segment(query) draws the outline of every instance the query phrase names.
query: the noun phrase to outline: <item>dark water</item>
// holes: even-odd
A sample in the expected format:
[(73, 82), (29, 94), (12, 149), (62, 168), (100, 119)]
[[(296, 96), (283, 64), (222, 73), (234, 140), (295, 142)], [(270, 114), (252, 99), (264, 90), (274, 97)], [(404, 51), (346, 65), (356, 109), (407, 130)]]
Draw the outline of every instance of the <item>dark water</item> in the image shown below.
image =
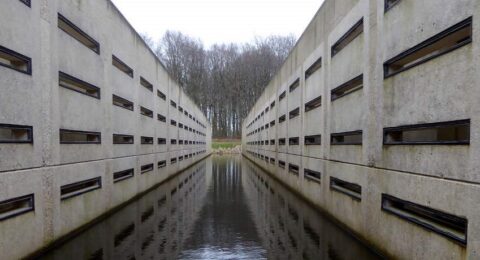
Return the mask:
[(203, 161), (129, 205), (43, 257), (45, 259), (246, 259), (378, 259), (374, 253), (312, 209), (250, 162), (240, 157), (219, 157), (213, 156)]

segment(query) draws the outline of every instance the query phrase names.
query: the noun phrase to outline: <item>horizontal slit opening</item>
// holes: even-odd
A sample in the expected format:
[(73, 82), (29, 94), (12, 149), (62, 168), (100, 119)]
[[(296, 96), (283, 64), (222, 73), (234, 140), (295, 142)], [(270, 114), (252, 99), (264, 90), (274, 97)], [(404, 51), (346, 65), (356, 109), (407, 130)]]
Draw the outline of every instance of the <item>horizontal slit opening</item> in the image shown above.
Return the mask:
[(0, 143), (33, 143), (33, 127), (31, 126), (27, 126), (7, 124), (0, 124)]
[(153, 84), (152, 84), (142, 77), (140, 77), (140, 84), (148, 90), (152, 92), (153, 92)]
[(163, 145), (167, 143), (166, 138), (157, 138), (157, 141), (159, 145)]
[(175, 139), (171, 139), (171, 144), (177, 144), (177, 140)]
[(270, 109), (273, 109), (275, 106), (275, 101), (273, 101), (270, 105)]
[(331, 90), (331, 101), (333, 101), (340, 98), (352, 93), (363, 88), (363, 74), (356, 77)]
[(112, 95), (112, 99), (113, 105), (126, 109), (132, 111), (134, 110), (134, 103), (128, 100), (118, 96), (114, 95)]
[(34, 194), (30, 194), (30, 195), (23, 196), (10, 199), (6, 200), (0, 202), (0, 221), (1, 221), (32, 211), (34, 211)]
[(171, 158), (170, 162), (171, 160), (171, 164), (175, 164), (177, 161), (177, 159), (175, 158)]
[(292, 119), (298, 116), (299, 116), (300, 112), (300, 110), (298, 107), (293, 110), (289, 112), (289, 119)]
[(122, 181), (130, 178), (134, 176), (134, 169), (132, 168), (133, 169), (129, 169), (121, 171), (115, 172), (113, 175), (113, 179), (114, 183)]
[(84, 131), (72, 130), (60, 129), (60, 143), (63, 144), (100, 144), (101, 142), (101, 133), (99, 132), (92, 132)]
[(361, 200), (361, 195), (362, 189), (360, 185), (353, 183), (348, 182), (338, 179), (334, 177), (330, 177), (330, 187), (331, 189), (347, 195), (357, 200)]
[(285, 145), (286, 143), (286, 139), (284, 138), (280, 138), (278, 143), (280, 144), (278, 145)]
[(61, 200), (63, 200), (71, 198), (91, 191), (96, 190), (101, 188), (101, 177), (97, 177), (95, 178), (94, 178), (78, 182), (61, 186)]
[(290, 164), (289, 162), (289, 172), (294, 174), (297, 175), (299, 174), (299, 167), (298, 165)]
[(23, 3), (29, 7), (31, 7), (31, 0), (18, 0)]
[(400, 2), (402, 0), (385, 0), (384, 7), (384, 11), (385, 13), (389, 10), (394, 6)]
[(141, 106), (140, 107), (140, 114), (144, 116), (146, 116), (152, 118), (153, 118), (153, 111)]
[(410, 125), (395, 127), (384, 128), (384, 144), (389, 145), (417, 145), (421, 144), (426, 145), (431, 145), (435, 144), (440, 145), (457, 144), (461, 144), (465, 145), (470, 143), (470, 121), (468, 118), (467, 120), (463, 120), (444, 122)]
[(359, 21), (348, 30), (331, 48), (331, 57), (333, 57), (337, 54), (350, 43), (362, 33), (363, 33), (363, 16)]
[(392, 76), (426, 62), (463, 46), (472, 42), (472, 17), (470, 17), (465, 20), (439, 33), (417, 45), (409, 49), (390, 59), (384, 63), (384, 77), (386, 78)]
[(460, 217), (421, 205), (411, 202), (403, 200), (387, 194), (382, 194), (382, 210), (434, 232), (445, 237), (453, 240), (463, 245), (467, 245), (467, 231), (468, 221), (465, 217)]
[(278, 165), (279, 167), (284, 169), (285, 168), (285, 164), (287, 164), (283, 161), (279, 160), (278, 163)]
[(279, 101), (281, 101), (284, 97), (285, 99), (286, 93), (286, 91), (283, 91), (279, 96)]
[(159, 161), (157, 164), (158, 169), (159, 168), (163, 168), (166, 167), (166, 160), (161, 160), (163, 161)]
[(305, 136), (305, 145), (321, 145), (321, 135), (312, 135), (310, 136)]
[(154, 164), (152, 163), (150, 164), (149, 164), (141, 166), (141, 174), (142, 174), (152, 171), (154, 168)]
[(290, 138), (289, 139), (289, 145), (299, 145), (299, 137), (292, 137)]
[(159, 90), (157, 90), (157, 96), (162, 99), (165, 100), (166, 100), (166, 95), (162, 92)]
[(100, 53), (100, 44), (82, 30), (67, 19), (62, 15), (58, 12), (58, 27), (66, 33), (91, 50), (98, 54)]
[(280, 116), (278, 121), (280, 122), (278, 123), (283, 123), (286, 119), (286, 115), (281, 115), (283, 116)]
[(179, 145), (183, 145), (184, 144), (184, 140), (179, 140)]
[(362, 143), (362, 132), (363, 131), (359, 130), (358, 131), (354, 131), (341, 133), (332, 133), (331, 136), (331, 145), (361, 145)]
[(155, 142), (153, 141), (154, 139), (153, 137), (141, 136), (141, 144), (152, 144)]
[(275, 164), (275, 158), (270, 158), (270, 160), (269, 160), (271, 164)]
[(289, 87), (289, 92), (293, 92), (300, 84), (300, 80), (298, 77)]
[(275, 139), (271, 139), (270, 141), (270, 145), (275, 145)]
[(0, 66), (1, 66), (12, 69), (16, 71), (24, 73), (30, 75), (32, 74), (32, 63), (31, 58), (14, 51), (2, 46), (0, 46)]
[(170, 123), (172, 126), (177, 126), (177, 122), (175, 120), (171, 120)]
[(320, 183), (321, 179), (321, 174), (320, 172), (308, 169), (304, 169), (304, 177), (308, 180), (309, 180)]
[(112, 55), (112, 65), (132, 78), (133, 78), (134, 74), (134, 73), (133, 69), (132, 69), (122, 61), (114, 55)]
[(183, 161), (184, 157), (185, 156), (179, 156), (178, 160), (181, 161)]
[(321, 96), (318, 97), (310, 101), (305, 104), (305, 112), (308, 112), (312, 110), (321, 106), (322, 102)]
[(161, 122), (166, 122), (166, 117), (160, 114), (157, 114), (157, 119)]
[(322, 58), (320, 57), (305, 71), (305, 80), (306, 80), (312, 75), (319, 69), (322, 67)]
[(86, 82), (67, 74), (62, 72), (59, 72), (59, 86), (78, 92), (85, 95), (100, 99), (100, 90), (98, 87)]
[(170, 103), (172, 107), (176, 108), (177, 106), (175, 102), (171, 100), (170, 99)]
[(134, 144), (134, 136), (132, 135), (114, 134), (113, 135), (113, 144)]
[(183, 113), (184, 111), (184, 109), (180, 106), (178, 106), (178, 108), (179, 112)]

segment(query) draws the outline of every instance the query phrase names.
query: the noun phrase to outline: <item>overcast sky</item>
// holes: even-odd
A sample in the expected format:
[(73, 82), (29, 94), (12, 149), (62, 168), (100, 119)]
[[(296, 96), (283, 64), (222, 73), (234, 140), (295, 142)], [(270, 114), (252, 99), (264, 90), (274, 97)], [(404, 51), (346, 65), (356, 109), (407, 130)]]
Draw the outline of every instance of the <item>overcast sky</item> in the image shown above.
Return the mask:
[(299, 37), (322, 4), (324, 0), (112, 0), (138, 32), (148, 34), (155, 40), (160, 39), (166, 30), (176, 30), (202, 40), (207, 47), (215, 43), (229, 43), (234, 42), (241, 43), (250, 41), (256, 36), (266, 36), (274, 34), (281, 35), (287, 35), (291, 33)]

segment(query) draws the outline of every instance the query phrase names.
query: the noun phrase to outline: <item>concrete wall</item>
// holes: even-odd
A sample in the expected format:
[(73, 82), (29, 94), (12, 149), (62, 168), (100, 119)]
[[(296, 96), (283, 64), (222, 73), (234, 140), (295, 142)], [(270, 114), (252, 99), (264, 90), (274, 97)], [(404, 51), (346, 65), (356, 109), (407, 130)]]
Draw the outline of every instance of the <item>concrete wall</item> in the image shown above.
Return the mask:
[[(30, 58), (32, 66), (31, 73), (23, 73), (0, 65), (0, 124), (21, 125), (33, 127), (33, 141), (28, 143), (0, 143), (0, 203), (29, 194), (34, 196), (33, 210), (0, 220), (0, 254), (2, 259), (17, 259), (45, 246), (195, 163), (210, 153), (211, 129), (204, 115), (168, 75), (164, 67), (113, 4), (107, 0), (97, 1), (51, 0), (31, 1), (30, 6), (19, 0), (0, 2), (0, 45)], [(100, 98), (94, 98), (59, 86), (59, 70), (100, 88)], [(60, 129), (101, 132), (101, 141), (97, 144), (61, 144), (59, 140)], [(101, 45), (98, 53), (93, 51), (58, 27), (58, 14), (62, 15)], [(101, 176), (101, 188), (64, 200), (60, 198), (61, 186), (89, 179)], [(135, 103), (132, 111), (112, 105), (112, 95), (116, 95)], [(132, 78), (112, 65), (113, 54), (134, 70)], [(134, 177), (113, 183), (113, 172), (134, 168)], [(126, 134), (134, 136), (134, 144), (113, 144), (113, 134)], [(141, 106), (153, 111), (153, 118), (139, 114)], [(141, 174), (141, 166), (154, 163), (153, 171)], [(153, 92), (140, 84), (140, 76), (153, 85)], [(153, 137), (153, 144), (141, 144), (141, 136)], [(170, 105), (170, 99), (187, 112), (181, 113)], [(166, 116), (166, 122), (157, 121), (157, 113)], [(166, 138), (167, 144), (157, 144), (157, 138)], [(157, 163), (166, 160), (166, 167), (158, 168)], [(165, 101), (157, 95), (157, 90), (166, 95)], [(188, 129), (179, 129), (178, 124), (188, 125)], [(176, 128), (170, 124), (170, 120), (178, 121)], [(171, 165), (171, 158), (177, 158), (177, 162)], [(177, 139), (177, 144), (171, 144), (170, 139)], [(180, 145), (178, 139), (188, 140)]]
[[(475, 0), (429, 0), (425, 1), (401, 0), (388, 11), (384, 10), (384, 0), (358, 0), (340, 1), (326, 0), (307, 28), (281, 69), (270, 83), (244, 121), (243, 130), (243, 154), (366, 240), (392, 256), (407, 259), (474, 259), (480, 256), (480, 210), (478, 206), (480, 195), (480, 178), (478, 174), (480, 146), (479, 90), (480, 46), (480, 5)], [(383, 64), (391, 58), (458, 23), (472, 16), (472, 42), (391, 77), (384, 78)], [(384, 193), (443, 212), (468, 219), (467, 240), (464, 245), (381, 210), (381, 196)], [(433, 145), (384, 145), (383, 140), (383, 129), (389, 127), (450, 121), (470, 119), (470, 138), (468, 144), (460, 145), (437, 144)], [(330, 189), (330, 176), (361, 185), (362, 189), (361, 201)], [(331, 90), (363, 73), (363, 88), (339, 99), (331, 102)], [(331, 46), (362, 18), (364, 24), (362, 33), (332, 57)], [(362, 129), (362, 145), (331, 145), (331, 134)], [(322, 105), (306, 113), (304, 104), (318, 96), (322, 96)], [(321, 182), (315, 182), (304, 177), (304, 168), (321, 172)], [(305, 72), (318, 58), (322, 58), (322, 67), (305, 80)], [(321, 135), (321, 145), (304, 145), (304, 136)], [(288, 111), (300, 106), (300, 116), (292, 120), (288, 120)], [(289, 163), (299, 165), (299, 174), (295, 175), (288, 170)], [(288, 87), (298, 77), (301, 85), (290, 93)], [(300, 144), (291, 146), (287, 143), (290, 137), (300, 137)], [(260, 145), (266, 139), (276, 141), (274, 145)], [(260, 128), (275, 119), (275, 127)], [(286, 162), (285, 170), (279, 167), (279, 160)], [(275, 100), (275, 108), (263, 112)], [(287, 118), (282, 124), (278, 119), (285, 113)], [(280, 101), (278, 96), (286, 90), (286, 97)], [(286, 145), (278, 145), (281, 138), (286, 138)]]

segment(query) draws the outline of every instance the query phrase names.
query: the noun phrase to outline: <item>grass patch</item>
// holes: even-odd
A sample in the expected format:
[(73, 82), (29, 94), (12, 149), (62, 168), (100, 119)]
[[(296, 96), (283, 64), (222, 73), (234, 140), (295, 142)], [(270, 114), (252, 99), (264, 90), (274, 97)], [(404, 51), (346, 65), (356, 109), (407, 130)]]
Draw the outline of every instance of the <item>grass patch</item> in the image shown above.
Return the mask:
[(230, 140), (212, 140), (212, 148), (215, 149), (219, 149), (221, 148), (226, 149), (233, 148), (239, 145), (241, 145), (241, 141), (239, 140), (234, 139)]

